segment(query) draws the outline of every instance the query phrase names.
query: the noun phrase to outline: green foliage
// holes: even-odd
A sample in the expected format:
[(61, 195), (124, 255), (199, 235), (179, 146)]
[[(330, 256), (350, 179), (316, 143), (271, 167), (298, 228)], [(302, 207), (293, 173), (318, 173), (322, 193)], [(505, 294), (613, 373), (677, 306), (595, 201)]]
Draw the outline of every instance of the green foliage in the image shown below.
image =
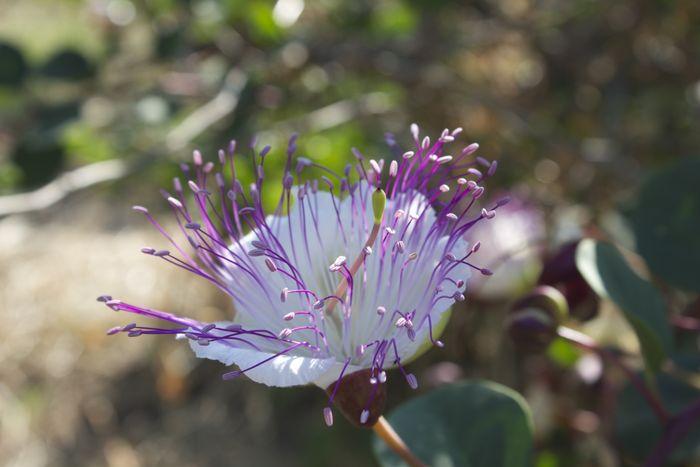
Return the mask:
[(556, 338), (550, 345), (547, 350), (547, 355), (556, 363), (565, 368), (572, 368), (578, 360), (581, 354), (579, 349), (569, 342), (560, 338)]
[(405, 37), (410, 35), (416, 27), (418, 20), (416, 12), (408, 5), (400, 1), (393, 1), (380, 4), (375, 10), (373, 16), (373, 28), (379, 36), (388, 38)]
[[(482, 156), (502, 161), (497, 176), (489, 181), (488, 193), (504, 189), (530, 194), (535, 202), (551, 208), (552, 236), (579, 222), (562, 213), (575, 205), (583, 217), (609, 209), (610, 201), (636, 188), (639, 172), (699, 147), (697, 69), (692, 58), (699, 55), (697, 0), (610, 3), (588, 0), (569, 2), (462, 2), (455, 0), (305, 0), (303, 14), (290, 26), (273, 13), (278, 0), (104, 0), (22, 0), (5, 9), (0, 26), (0, 191), (3, 195), (38, 188), (68, 169), (106, 159), (122, 159), (142, 169), (102, 191), (86, 191), (74, 201), (105, 195), (103, 217), (85, 219), (93, 226), (123, 224), (133, 202), (167, 210), (157, 188), (167, 187), (195, 146), (211, 161), (229, 138), (238, 138), (237, 170), (244, 187), (255, 179), (247, 142), (260, 131), (259, 146), (274, 146), (266, 160), (263, 202), (268, 212), (277, 206), (288, 135), (299, 130), (299, 153), (338, 172), (355, 161), (348, 149), (355, 146), (369, 158), (392, 157), (383, 142), (383, 132), (393, 132), (402, 146), (410, 142), (406, 126), (414, 120), (433, 136), (446, 126), (464, 126), (459, 143), (480, 142)], [(133, 431), (130, 420), (138, 420), (149, 433), (148, 449), (134, 449), (142, 465), (223, 465), (248, 450), (241, 463), (268, 464), (259, 456), (282, 457), (287, 464), (344, 466), (367, 465), (369, 433), (338, 423), (330, 430), (321, 421), (320, 410), (296, 390), (285, 391), (284, 412), (268, 417), (258, 396), (269, 389), (258, 386), (241, 400), (234, 387), (214, 384), (218, 375), (188, 374), (193, 390), (182, 404), (156, 413), (150, 410), (151, 373), (141, 370), (132, 380), (117, 372), (93, 385), (83, 380), (103, 373), (79, 370), (68, 397), (32, 409), (32, 429), (0, 452), (12, 464), (14, 447), (44, 445), (53, 466), (102, 464), (113, 440)], [(609, 450), (620, 452), (603, 428), (595, 434), (605, 449), (583, 437), (568, 422), (607, 385), (586, 386), (585, 391), (569, 391), (573, 368), (582, 351), (558, 338), (547, 349), (550, 359), (531, 371), (530, 358), (489, 347), (503, 334), (501, 304), (475, 302), (468, 284), (466, 310), (456, 305), (443, 350), (430, 352), (415, 363), (417, 374), (443, 358), (472, 374), (514, 379), (558, 408), (538, 436), (540, 451), (533, 459), (538, 467), (602, 464)], [(685, 159), (652, 176), (643, 186), (632, 219), (640, 251), (657, 277), (690, 291), (700, 291), (698, 159)], [(445, 443), (457, 440), (460, 453), (484, 452), (479, 465), (498, 465), (497, 455), (518, 451), (493, 441), (492, 433), (509, 433), (498, 409), (494, 416), (481, 405), (512, 407), (512, 418), (523, 426), (521, 402), (480, 383), (468, 383), (417, 399), (416, 405), (436, 414), (404, 423), (406, 432), (435, 423), (436, 438), (445, 433), (444, 419), (455, 413), (456, 435), (443, 436)], [(640, 337), (649, 367), (658, 366), (670, 339), (658, 293), (627, 270), (621, 283), (605, 282), (605, 294), (621, 306)], [(224, 75), (235, 68), (250, 78), (237, 107), (208, 126), (185, 146), (169, 146), (169, 131), (207, 105), (221, 91)], [(642, 459), (634, 443), (648, 449), (660, 434), (650, 414), (621, 400), (618, 437), (629, 459)], [(93, 406), (86, 387), (115, 387), (102, 404), (118, 415), (99, 427), (80, 423), (58, 438), (46, 418), (58, 406), (70, 414)], [(34, 282), (57, 276), (52, 254), (46, 254), (47, 273), (29, 260), (71, 245), (45, 243), (39, 256), (29, 240), (18, 245), (4, 228), (1, 243), (22, 259), (2, 274), (27, 266), (32, 271), (9, 296), (9, 300)], [(53, 386), (56, 377), (27, 364), (35, 354), (14, 352), (0, 379), (9, 381), (10, 405), (25, 381)], [(74, 227), (66, 216), (73, 203), (46, 210), (28, 223), (40, 230)], [(70, 310), (83, 306), (82, 293), (65, 293), (50, 302), (55, 309)], [(697, 353), (696, 333), (683, 331), (675, 345)], [(135, 16), (129, 23), (112, 21), (114, 12), (133, 5)], [(36, 297), (23, 304), (3, 307), (28, 313), (45, 301)], [(544, 156), (558, 175), (543, 179), (537, 175)], [(391, 387), (391, 399), (399, 402), (411, 391), (399, 384)], [(231, 305), (220, 295), (201, 297), (225, 311)], [(49, 335), (60, 335), (62, 320), (41, 324)], [(87, 245), (94, 232), (84, 227), (76, 241)], [(70, 263), (92, 265), (87, 249)], [(439, 337), (451, 313), (447, 311), (432, 332)], [(461, 464), (445, 446), (444, 464)], [(613, 412), (599, 414), (602, 427), (608, 427)], [(326, 174), (308, 166), (303, 178)], [(468, 395), (437, 399), (450, 390)], [(686, 397), (663, 394), (669, 404)], [(428, 339), (414, 358), (433, 347)], [(122, 393), (120, 380), (137, 390)], [(75, 334), (92, 337), (93, 326)], [(219, 407), (213, 417), (200, 408)], [(385, 466), (397, 463), (382, 453)], [(32, 341), (53, 344), (41, 335)], [(513, 372), (519, 362), (529, 370)], [(486, 402), (472, 404), (475, 394)], [(79, 444), (57, 442), (67, 437)], [(36, 316), (52, 317), (51, 309)]]
[(613, 245), (585, 238), (579, 245), (576, 254), (576, 264), (583, 277), (600, 297), (612, 300), (622, 311), (632, 326), (639, 340), (646, 366), (649, 371), (656, 372), (672, 347), (672, 338), (666, 315), (664, 302), (661, 295), (653, 286), (633, 272), (617, 249)]
[(112, 158), (116, 156), (116, 152), (108, 138), (100, 134), (93, 128), (82, 123), (77, 123), (67, 127), (63, 133), (62, 138), (62, 143), (73, 162), (86, 163), (95, 162)]
[(8, 43), (0, 42), (0, 87), (6, 86), (9, 87), (19, 87), (24, 81), (28, 73), (28, 66), (21, 50), (12, 44)]
[[(508, 388), (491, 382), (474, 380), (462, 382), (440, 388), (430, 393), (413, 399), (398, 408), (388, 416), (389, 422), (416, 455), (433, 467), (514, 467), (531, 465), (532, 441), (532, 425), (528, 407), (520, 395)], [(392, 467), (403, 465), (381, 440), (375, 437), (374, 449), (381, 466)]]
[[(617, 409), (615, 421), (615, 437), (623, 452), (624, 457), (639, 463), (648, 456), (662, 434), (662, 427), (644, 399), (635, 388), (628, 384), (620, 393), (617, 400)], [(664, 404), (671, 413), (677, 413), (699, 398), (700, 392), (697, 388), (664, 374), (660, 374), (657, 379), (657, 391)], [(671, 461), (675, 463), (696, 462), (700, 459), (700, 424), (696, 426), (676, 448), (671, 455)], [(695, 359), (696, 364), (700, 364), (696, 354)]]
[(673, 285), (700, 293), (700, 189), (697, 184), (700, 179), (700, 158), (686, 158), (655, 174), (646, 181), (641, 190), (636, 210), (633, 215), (634, 229), (640, 254), (645, 258), (653, 272)]

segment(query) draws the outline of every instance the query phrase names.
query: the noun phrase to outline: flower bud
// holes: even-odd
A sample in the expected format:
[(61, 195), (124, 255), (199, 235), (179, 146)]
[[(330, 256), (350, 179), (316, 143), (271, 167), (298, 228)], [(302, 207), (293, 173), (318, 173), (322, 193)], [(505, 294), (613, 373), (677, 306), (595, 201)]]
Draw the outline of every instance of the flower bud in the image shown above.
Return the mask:
[(586, 321), (596, 317), (598, 308), (598, 298), (587, 283), (578, 270), (575, 260), (575, 255), (579, 240), (563, 244), (557, 252), (545, 260), (543, 269), (538, 280), (538, 284), (555, 286), (562, 292), (569, 306), (571, 316), (581, 321)]
[[(334, 392), (333, 401), (343, 415), (354, 425), (360, 427), (372, 427), (377, 421), (384, 411), (387, 397), (385, 384), (371, 385), (370, 380), (372, 375), (370, 369), (365, 369), (345, 376), (327, 387), (326, 392), (330, 397)], [(339, 384), (337, 392), (334, 388)]]
[(543, 351), (549, 345), (556, 335), (558, 327), (566, 317), (568, 313), (568, 307), (565, 297), (556, 289), (550, 286), (538, 286), (529, 294), (517, 301), (511, 309), (507, 323), (509, 335), (517, 347), (525, 351), (534, 353)]

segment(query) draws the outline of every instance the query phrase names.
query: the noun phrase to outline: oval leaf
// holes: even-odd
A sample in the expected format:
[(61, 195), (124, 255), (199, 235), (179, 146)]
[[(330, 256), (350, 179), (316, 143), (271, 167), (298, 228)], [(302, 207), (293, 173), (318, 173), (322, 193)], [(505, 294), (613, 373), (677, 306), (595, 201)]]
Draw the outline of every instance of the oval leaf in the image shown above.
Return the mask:
[(686, 158), (674, 165), (653, 175), (642, 187), (636, 209), (633, 216), (633, 224), (639, 252), (645, 259), (652, 271), (674, 286), (700, 292), (700, 190), (697, 185), (700, 178), (700, 158)]
[(579, 244), (576, 254), (576, 264), (583, 277), (600, 297), (612, 300), (622, 311), (636, 333), (647, 368), (653, 372), (657, 371), (671, 348), (672, 337), (665, 311), (665, 305), (659, 292), (650, 284), (638, 276), (628, 265), (620, 253), (613, 245), (585, 238)]
[[(466, 381), (440, 388), (423, 396), (418, 397), (399, 407), (388, 416), (389, 422), (415, 454), (426, 463), (434, 467), (519, 467), (531, 465), (532, 441), (532, 424), (528, 408), (523, 398), (513, 390), (495, 383), (479, 381)], [(375, 435), (373, 448), (380, 464), (385, 467), (394, 467), (406, 465)]]

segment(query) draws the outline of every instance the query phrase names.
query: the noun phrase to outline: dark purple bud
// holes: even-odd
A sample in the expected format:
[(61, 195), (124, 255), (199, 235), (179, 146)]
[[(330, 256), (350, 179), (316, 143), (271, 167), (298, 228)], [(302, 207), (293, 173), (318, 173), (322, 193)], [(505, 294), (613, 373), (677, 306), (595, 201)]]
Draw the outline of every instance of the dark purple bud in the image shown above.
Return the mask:
[(584, 321), (591, 319), (597, 315), (599, 301), (597, 296), (580, 274), (576, 265), (575, 256), (579, 240), (563, 244), (557, 252), (547, 258), (544, 262), (542, 271), (538, 280), (539, 284), (556, 286), (565, 296), (569, 306), (572, 317)]
[[(382, 384), (377, 386), (370, 383), (371, 370), (366, 369), (345, 376), (340, 380), (332, 384), (326, 389), (326, 393), (330, 396), (335, 392), (333, 403), (347, 419), (353, 425), (361, 427), (370, 427), (374, 426), (384, 410), (386, 403), (386, 385)], [(332, 413), (329, 406), (323, 412), (327, 422), (326, 413), (330, 413), (332, 423)], [(384, 382), (387, 375), (384, 373)], [(337, 392), (335, 389), (338, 384)]]
[(568, 314), (568, 307), (565, 297), (556, 289), (550, 286), (538, 286), (533, 291), (516, 302), (511, 308), (507, 323), (509, 334), (514, 343), (519, 349), (529, 352), (541, 352), (545, 350), (556, 336), (558, 327), (565, 319)]
[(544, 263), (542, 271), (538, 280), (538, 283), (546, 285), (554, 285), (576, 279), (581, 276), (576, 266), (575, 255), (579, 240), (566, 243), (559, 248), (557, 252), (547, 258)]

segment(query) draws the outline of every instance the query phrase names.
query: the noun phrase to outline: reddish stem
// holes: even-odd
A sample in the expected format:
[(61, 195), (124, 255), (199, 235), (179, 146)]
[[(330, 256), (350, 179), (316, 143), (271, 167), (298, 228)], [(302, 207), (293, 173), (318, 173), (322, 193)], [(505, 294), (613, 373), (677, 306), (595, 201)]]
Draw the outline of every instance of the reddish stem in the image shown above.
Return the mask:
[(661, 424), (664, 425), (669, 421), (669, 414), (663, 405), (657, 394), (638, 376), (634, 370), (630, 368), (623, 362), (618, 354), (600, 346), (592, 339), (588, 336), (573, 329), (561, 326), (557, 330), (558, 335), (564, 339), (582, 348), (595, 352), (605, 359), (618, 366), (625, 374), (633, 386), (647, 402)]
[(667, 460), (674, 449), (683, 439), (700, 418), (700, 398), (683, 411), (671, 419), (666, 426), (662, 437), (655, 447), (653, 451), (644, 464), (644, 467), (661, 467), (667, 464)]
[(676, 315), (671, 317), (671, 323), (675, 326), (681, 329), (688, 331), (700, 331), (700, 319), (690, 317), (686, 316)]

